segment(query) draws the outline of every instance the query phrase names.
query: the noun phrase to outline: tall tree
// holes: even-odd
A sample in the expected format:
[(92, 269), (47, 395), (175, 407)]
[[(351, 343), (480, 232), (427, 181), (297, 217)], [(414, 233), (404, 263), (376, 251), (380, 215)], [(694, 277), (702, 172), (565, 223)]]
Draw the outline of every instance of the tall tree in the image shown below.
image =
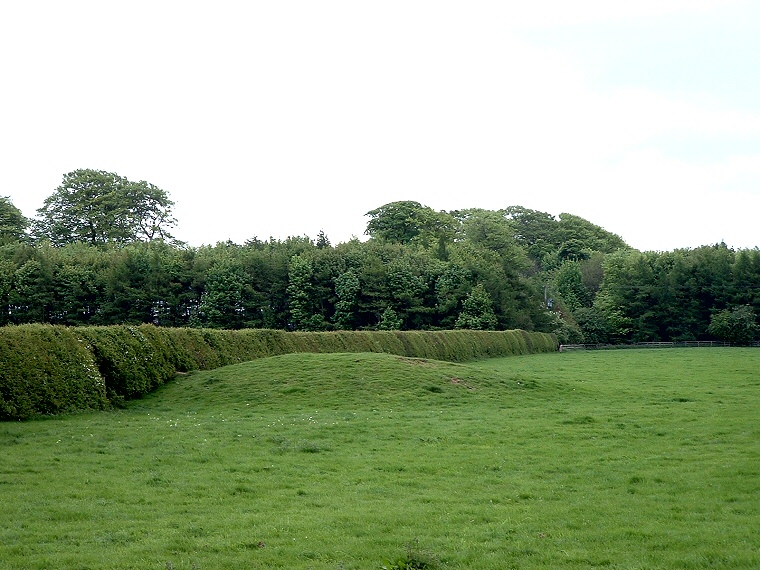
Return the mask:
[(0, 258), (0, 326), (4, 326), (10, 322), (10, 295), (14, 285), (15, 264), (11, 261)]
[(463, 301), (468, 295), (472, 285), (470, 271), (451, 262), (437, 278), (435, 284), (435, 300), (440, 326), (447, 329), (454, 328)]
[(760, 251), (756, 248), (751, 250), (739, 250), (736, 255), (732, 271), (733, 282), (731, 286), (732, 295), (730, 301), (733, 304), (750, 304), (758, 312), (760, 312)]
[(142, 241), (165, 240), (174, 238), (167, 230), (176, 225), (177, 221), (172, 215), (172, 209), (174, 202), (170, 200), (166, 192), (151, 183), (144, 181), (128, 182), (125, 189), (123, 206), (127, 223), (131, 230), (133, 239)]
[(25, 232), (29, 225), (28, 219), (24, 217), (22, 213), (18, 208), (14, 206), (9, 197), (0, 196), (0, 245), (15, 242), (22, 241), (26, 236)]
[(502, 211), (514, 229), (516, 239), (527, 250), (529, 254), (540, 266), (549, 269), (558, 267), (565, 259), (580, 260), (589, 258), (593, 252), (611, 253), (628, 247), (620, 237), (580, 217), (565, 213), (560, 214), (559, 220), (547, 213), (528, 209), (518, 206), (512, 206)]
[(54, 307), (53, 270), (49, 261), (44, 255), (34, 255), (17, 268), (13, 276), (12, 286), (9, 297), (9, 313), (14, 324), (38, 322), (50, 322)]
[(428, 290), (429, 286), (424, 273), (424, 268), (417, 263), (418, 259), (411, 256), (404, 256), (393, 260), (387, 265), (386, 276), (390, 305), (404, 322), (404, 329), (416, 329), (423, 328), (425, 316), (429, 311), (425, 304), (425, 294)]
[(540, 263), (556, 250), (557, 238), (556, 220), (551, 214), (518, 206), (510, 206), (503, 211), (504, 216), (510, 221), (514, 232), (514, 237), (525, 249), (532, 259)]
[(561, 295), (568, 308), (573, 312), (582, 307), (590, 307), (592, 302), (592, 296), (583, 282), (583, 277), (580, 263), (577, 261), (572, 261), (566, 260), (557, 271), (555, 279), (556, 287), (557, 292)]
[(454, 217), (445, 212), (437, 212), (430, 208), (414, 201), (392, 202), (370, 211), (366, 215), (370, 217), (365, 233), (374, 238), (396, 243), (407, 244), (416, 242), (426, 247), (437, 246), (441, 257), (445, 257), (447, 243), (453, 239), (455, 227)]
[(246, 313), (244, 304), (246, 287), (245, 276), (242, 269), (238, 263), (229, 259), (223, 259), (210, 269), (206, 276), (206, 287), (193, 323), (201, 326), (232, 329), (243, 328), (246, 320)]
[(559, 245), (557, 254), (560, 260), (569, 259), (587, 259), (593, 251), (605, 253), (611, 253), (620, 249), (627, 249), (627, 245), (621, 237), (606, 230), (599, 226), (588, 221), (581, 217), (566, 213), (561, 213), (557, 225), (557, 234)]
[(753, 308), (748, 305), (743, 305), (730, 309), (725, 309), (716, 313), (712, 316), (710, 324), (708, 328), (709, 333), (720, 339), (727, 341), (734, 345), (743, 346), (748, 345), (757, 338), (760, 328), (757, 324), (757, 319)]
[(313, 289), (313, 266), (310, 260), (304, 255), (295, 255), (290, 259), (289, 274), (289, 283), (287, 289), (291, 321), (290, 326), (295, 330), (309, 331), (326, 329), (325, 317), (315, 311), (315, 305), (312, 293)]
[(494, 312), (493, 303), (491, 297), (482, 284), (477, 284), (472, 290), (463, 303), (463, 308), (456, 322), (456, 328), (487, 330), (493, 330), (497, 328), (498, 320)]
[(172, 238), (168, 231), (177, 222), (172, 216), (173, 203), (165, 192), (154, 185), (144, 181), (132, 182), (114, 173), (89, 169), (80, 169), (64, 175), (62, 183), (44, 202), (44, 206), (37, 211), (39, 218), (35, 223), (35, 233), (37, 237), (49, 240), (52, 245), (59, 246), (74, 242), (84, 242), (93, 245), (116, 244)]
[(335, 305), (334, 322), (338, 329), (349, 330), (354, 329), (355, 323), (354, 311), (357, 304), (358, 296), (361, 287), (359, 279), (355, 271), (349, 270), (334, 278), (335, 290), (338, 300)]

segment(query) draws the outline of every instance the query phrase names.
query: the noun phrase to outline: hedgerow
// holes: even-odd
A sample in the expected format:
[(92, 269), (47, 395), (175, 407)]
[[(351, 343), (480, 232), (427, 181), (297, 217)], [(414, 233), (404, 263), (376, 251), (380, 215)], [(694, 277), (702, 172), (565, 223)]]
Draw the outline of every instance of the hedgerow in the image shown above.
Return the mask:
[(459, 362), (480, 358), (554, 351), (558, 348), (554, 335), (521, 331), (368, 331), (292, 332), (262, 329), (235, 330), (164, 328), (147, 325), (133, 326), (69, 327), (35, 324), (0, 327), (0, 420), (27, 419), (35, 416), (90, 409), (103, 409), (143, 395), (174, 378), (177, 373), (210, 369), (264, 357), (296, 352), (382, 352), (404, 356)]
[(140, 326), (107, 326), (103, 327), (82, 327), (71, 330), (86, 342), (93, 355), (106, 384), (107, 396), (114, 403), (119, 403), (124, 400), (140, 397), (173, 378), (177, 370), (170, 350), (166, 343), (161, 342), (152, 327)]
[(9, 326), (0, 328), (0, 420), (23, 419), (42, 414), (56, 414), (87, 409), (103, 409), (108, 406), (105, 383), (91, 351), (71, 329), (47, 325), (32, 324), (20, 326)]

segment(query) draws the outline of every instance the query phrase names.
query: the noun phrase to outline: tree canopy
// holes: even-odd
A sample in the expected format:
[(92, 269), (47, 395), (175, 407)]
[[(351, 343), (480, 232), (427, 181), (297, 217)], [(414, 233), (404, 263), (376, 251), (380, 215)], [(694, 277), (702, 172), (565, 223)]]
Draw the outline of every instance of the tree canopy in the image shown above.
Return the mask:
[(241, 245), (228, 242), (195, 248), (173, 244), (167, 231), (174, 223), (167, 194), (148, 182), (133, 183), (115, 174), (99, 171), (74, 171), (40, 209), (39, 242), (26, 238), (26, 220), (6, 197), (0, 203), (0, 324), (38, 322), (80, 325), (132, 323), (219, 328), (274, 328), (292, 330), (402, 329), (433, 330), (463, 328), (538, 330), (557, 334), (561, 342), (614, 342), (721, 339), (747, 344), (760, 335), (756, 316), (760, 310), (760, 249), (734, 251), (723, 244), (666, 252), (639, 252), (627, 246), (621, 238), (580, 217), (564, 213), (559, 216), (515, 206), (501, 210), (469, 209), (440, 213), (415, 201), (393, 202), (368, 212), (367, 239), (333, 245), (323, 231), (313, 240), (306, 236), (264, 241), (254, 238)]
[(22, 212), (18, 208), (14, 206), (9, 197), (0, 196), (0, 245), (13, 242), (22, 241), (26, 236), (26, 230), (29, 225), (29, 220), (23, 216)]
[(513, 227), (515, 239), (525, 248), (536, 263), (549, 269), (558, 267), (564, 260), (577, 260), (590, 257), (593, 252), (609, 253), (629, 248), (622, 238), (581, 217), (566, 213), (561, 213), (558, 219), (550, 214), (517, 206), (511, 206), (502, 211)]
[(414, 201), (399, 201), (386, 204), (370, 211), (366, 215), (370, 217), (365, 234), (375, 238), (397, 243), (408, 244), (416, 240), (424, 245), (437, 244), (442, 240), (453, 238), (454, 230), (454, 220), (451, 215), (445, 212), (436, 212), (431, 208)]
[(742, 305), (730, 309), (725, 309), (712, 315), (708, 329), (709, 332), (718, 338), (740, 346), (748, 345), (757, 337), (759, 330), (757, 319), (754, 309), (748, 305)]
[(91, 245), (120, 244), (158, 239), (172, 239), (168, 230), (177, 223), (172, 216), (172, 208), (174, 204), (163, 190), (145, 181), (133, 182), (115, 173), (89, 169), (80, 169), (64, 175), (62, 183), (44, 202), (44, 206), (37, 211), (38, 217), (34, 225), (34, 233), (38, 239), (46, 239), (55, 247), (74, 242), (83, 242)]

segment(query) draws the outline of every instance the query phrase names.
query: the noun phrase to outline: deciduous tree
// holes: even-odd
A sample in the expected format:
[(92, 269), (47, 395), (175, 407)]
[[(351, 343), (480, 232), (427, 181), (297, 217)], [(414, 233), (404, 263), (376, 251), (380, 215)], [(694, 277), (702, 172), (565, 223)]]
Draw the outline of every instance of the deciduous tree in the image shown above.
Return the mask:
[(335, 303), (335, 311), (334, 320), (335, 324), (339, 329), (350, 330), (354, 327), (355, 323), (354, 313), (356, 306), (360, 289), (360, 283), (357, 274), (352, 270), (348, 270), (335, 278), (335, 292), (339, 300)]
[(193, 324), (215, 328), (222, 328), (231, 329), (242, 328), (246, 320), (244, 303), (245, 291), (245, 276), (240, 266), (234, 260), (225, 259), (212, 267), (209, 271), (206, 278), (206, 285), (197, 314), (193, 320)]
[(498, 320), (494, 312), (493, 303), (491, 297), (482, 284), (477, 284), (472, 290), (463, 303), (463, 308), (456, 323), (456, 328), (484, 330), (494, 330), (497, 326)]
[(733, 345), (744, 346), (748, 345), (757, 338), (760, 327), (758, 327), (754, 310), (749, 305), (744, 305), (728, 309), (722, 310), (713, 315), (708, 330), (713, 335), (717, 338), (731, 343)]
[(565, 261), (557, 272), (555, 279), (557, 291), (562, 297), (568, 308), (573, 312), (582, 307), (590, 307), (592, 299), (591, 294), (583, 283), (583, 278), (580, 263), (576, 261)]
[(177, 222), (172, 216), (172, 208), (174, 204), (163, 190), (145, 181), (131, 182), (118, 174), (90, 169), (80, 169), (64, 175), (62, 183), (44, 202), (44, 206), (37, 211), (39, 218), (35, 223), (35, 233), (38, 238), (49, 240), (52, 245), (59, 246), (74, 242), (84, 242), (93, 245), (116, 244), (172, 238), (168, 231)]
[(21, 241), (26, 237), (26, 230), (29, 225), (29, 221), (18, 208), (14, 206), (9, 197), (0, 196), (0, 245)]
[(374, 238), (396, 243), (407, 244), (415, 242), (427, 247), (437, 246), (440, 257), (445, 257), (447, 243), (453, 239), (455, 228), (454, 218), (446, 212), (437, 212), (430, 208), (414, 201), (392, 202), (370, 211), (366, 215), (371, 218), (367, 225), (365, 233)]
[(313, 268), (311, 261), (303, 255), (295, 255), (291, 258), (288, 275), (289, 281), (287, 290), (291, 321), (290, 325), (293, 329), (305, 331), (322, 330), (326, 327), (326, 318), (315, 311), (315, 304), (311, 293), (313, 286), (312, 282)]

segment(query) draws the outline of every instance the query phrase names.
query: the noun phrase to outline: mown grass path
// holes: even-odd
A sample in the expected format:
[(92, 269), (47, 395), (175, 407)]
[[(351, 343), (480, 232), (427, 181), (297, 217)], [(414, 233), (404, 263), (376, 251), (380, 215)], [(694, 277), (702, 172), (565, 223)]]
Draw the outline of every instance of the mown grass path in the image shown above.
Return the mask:
[(218, 568), (375, 569), (405, 553), (406, 544), (437, 567), (490, 569), (589, 568), (760, 568), (760, 349), (702, 349), (530, 355), (460, 365), (377, 354), (292, 354), (185, 376), (124, 410), (0, 425), (0, 568), (143, 569)]

